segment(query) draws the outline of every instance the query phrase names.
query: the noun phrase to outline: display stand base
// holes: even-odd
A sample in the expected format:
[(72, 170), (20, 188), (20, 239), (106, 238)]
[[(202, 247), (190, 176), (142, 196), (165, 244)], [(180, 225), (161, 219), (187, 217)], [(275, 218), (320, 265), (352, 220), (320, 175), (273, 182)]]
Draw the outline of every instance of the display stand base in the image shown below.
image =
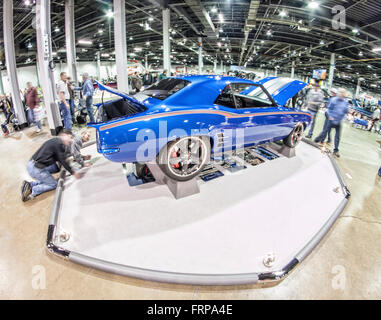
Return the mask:
[(151, 162), (146, 164), (154, 177), (156, 182), (159, 184), (166, 184), (173, 195), (177, 199), (183, 198), (192, 195), (199, 193), (200, 191), (196, 178), (192, 179), (188, 181), (177, 181), (170, 178), (164, 174), (159, 166), (156, 162)]

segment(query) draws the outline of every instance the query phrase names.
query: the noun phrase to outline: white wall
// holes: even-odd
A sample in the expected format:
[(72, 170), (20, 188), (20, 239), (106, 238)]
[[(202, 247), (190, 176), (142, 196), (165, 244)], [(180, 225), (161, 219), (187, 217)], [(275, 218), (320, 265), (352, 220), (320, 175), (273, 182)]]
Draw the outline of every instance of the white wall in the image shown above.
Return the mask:
[[(28, 66), (17, 68), (17, 72), (19, 85), (20, 89), (26, 88), (26, 82), (30, 81), (33, 85), (37, 85), (37, 70), (35, 65), (31, 66)], [(78, 75), (78, 79), (80, 79), (80, 75), (86, 71), (90, 76), (96, 76), (96, 62), (79, 62), (77, 67)], [(116, 75), (116, 67), (115, 63), (110, 61), (111, 62), (101, 62), (101, 69), (100, 67), (101, 78), (107, 78), (109, 72), (109, 76), (112, 77)], [(63, 71), (67, 72), (67, 68), (66, 63), (57, 63), (54, 71), (55, 79), (59, 80), (59, 74)], [(6, 70), (2, 70), (1, 74), (4, 86), (4, 90), (6, 93), (10, 91), (10, 84), (7, 72)]]

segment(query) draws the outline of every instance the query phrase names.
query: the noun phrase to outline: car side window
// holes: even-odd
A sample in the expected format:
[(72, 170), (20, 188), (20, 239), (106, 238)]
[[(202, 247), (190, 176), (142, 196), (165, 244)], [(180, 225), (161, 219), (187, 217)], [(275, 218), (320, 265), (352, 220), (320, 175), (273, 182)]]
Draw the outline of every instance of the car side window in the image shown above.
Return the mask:
[(232, 90), (230, 86), (231, 85), (227, 85), (221, 92), (219, 96), (217, 98), (215, 102), (215, 104), (221, 105), (224, 106), (231, 108), (236, 108), (235, 104)]
[(258, 85), (245, 83), (235, 83), (231, 85), (235, 102), (237, 108), (249, 108), (268, 107), (272, 107), (273, 103), (270, 98), (268, 94), (264, 91), (262, 87)]

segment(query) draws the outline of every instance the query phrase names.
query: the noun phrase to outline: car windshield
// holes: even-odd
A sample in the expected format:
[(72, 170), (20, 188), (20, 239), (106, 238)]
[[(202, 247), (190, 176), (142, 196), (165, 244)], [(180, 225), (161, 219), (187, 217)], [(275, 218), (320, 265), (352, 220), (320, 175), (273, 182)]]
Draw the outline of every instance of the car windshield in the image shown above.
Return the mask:
[(144, 94), (151, 97), (158, 99), (163, 100), (174, 94), (182, 89), (187, 86), (190, 82), (182, 79), (170, 78), (166, 78), (150, 86), (143, 91)]

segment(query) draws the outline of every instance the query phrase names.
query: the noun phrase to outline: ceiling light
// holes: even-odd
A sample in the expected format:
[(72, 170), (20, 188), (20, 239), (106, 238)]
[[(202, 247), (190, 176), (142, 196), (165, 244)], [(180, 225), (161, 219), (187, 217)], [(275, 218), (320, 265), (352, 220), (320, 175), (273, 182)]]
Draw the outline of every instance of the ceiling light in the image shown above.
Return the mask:
[(153, 21), (155, 19), (153, 17), (149, 17), (148, 19), (149, 21)]
[(102, 53), (101, 56), (104, 57), (110, 57), (110, 54), (108, 53)]
[(351, 31), (355, 34), (356, 34), (360, 31), (356, 28), (355, 28)]
[(312, 9), (315, 9), (319, 7), (319, 3), (316, 1), (311, 1), (310, 3), (309, 1), (308, 7)]
[(145, 43), (148, 47), (150, 44), (150, 42), (148, 41)]
[(224, 18), (222, 13), (221, 13), (218, 15), (220, 22), (224, 22)]
[(219, 42), (217, 43), (218, 47), (221, 47), (222, 43), (221, 45), (221, 42)]
[(82, 40), (78, 40), (78, 44), (88, 45), (92, 45), (92, 41), (90, 40), (80, 39)]
[(110, 9), (109, 9), (106, 15), (108, 18), (114, 17), (113, 16), (113, 11)]
[(102, 28), (101, 30), (100, 28), (98, 31), (99, 34), (102, 34), (103, 32)]
[(217, 8), (213, 7), (211, 10), (212, 13), (216, 13), (217, 12)]
[(140, 47), (136, 47), (135, 46), (134, 51), (138, 52), (142, 51), (142, 48)]
[(218, 30), (220, 31), (218, 32), (223, 33), (223, 29), (222, 28)]
[(278, 14), (282, 17), (285, 17), (287, 14), (288, 13), (284, 10), (283, 10)]
[(130, 37), (129, 40), (133, 40), (133, 37)]
[(359, 53), (359, 56), (363, 56), (363, 52), (361, 50)]
[(60, 30), (60, 29), (57, 25), (54, 30), (55, 32), (59, 32)]
[(372, 51), (375, 52), (381, 52), (381, 47), (375, 47), (377, 48), (373, 48)]
[(320, 45), (324, 45), (325, 44), (324, 40), (321, 40), (320, 43)]

